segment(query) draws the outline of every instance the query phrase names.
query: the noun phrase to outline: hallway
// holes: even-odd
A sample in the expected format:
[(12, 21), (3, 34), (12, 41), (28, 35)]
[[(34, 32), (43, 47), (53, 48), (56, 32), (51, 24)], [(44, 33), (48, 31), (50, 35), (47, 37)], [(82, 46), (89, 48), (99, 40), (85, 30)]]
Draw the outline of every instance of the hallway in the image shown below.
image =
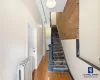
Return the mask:
[(72, 80), (68, 72), (48, 72), (48, 56), (49, 52), (47, 51), (46, 55), (42, 58), (42, 60), (39, 65), (38, 69), (36, 70), (34, 75), (33, 76), (33, 80)]
[[(100, 0), (0, 0), (0, 80), (100, 80)], [(57, 29), (52, 29), (55, 27)]]

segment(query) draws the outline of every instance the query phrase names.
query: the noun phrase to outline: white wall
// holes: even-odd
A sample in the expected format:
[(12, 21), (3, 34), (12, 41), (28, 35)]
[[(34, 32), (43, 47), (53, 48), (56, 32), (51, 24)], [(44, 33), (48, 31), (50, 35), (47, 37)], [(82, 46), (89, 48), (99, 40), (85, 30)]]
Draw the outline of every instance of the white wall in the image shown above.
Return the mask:
[(80, 37), (80, 56), (85, 59), (97, 66), (100, 67), (100, 59), (99, 61), (100, 55), (100, 0), (80, 0), (80, 23), (79, 27)]
[(43, 21), (46, 21), (46, 23), (50, 24), (50, 16), (49, 12), (44, 5), (45, 5), (45, 4), (44, 0), (36, 0), (36, 2), (39, 8), (39, 10), (43, 19)]
[(74, 39), (72, 40), (64, 40), (60, 41), (62, 42), (62, 45), (64, 50), (65, 56), (69, 66), (71, 72), (75, 80), (100, 80), (100, 71), (99, 71), (95, 69), (94, 70), (94, 74), (98, 74), (98, 77), (96, 78), (84, 78), (83, 74), (88, 74), (88, 67), (91, 67), (89, 65), (76, 57), (76, 40)]
[[(41, 15), (36, 3), (36, 0), (19, 0), (23, 2), (23, 3), (28, 9), (31, 13), (31, 14), (35, 19), (36, 23), (41, 24), (42, 22)], [(41, 8), (41, 10), (42, 10), (42, 9)]]
[(16, 73), (17, 65), (27, 57), (28, 52), (27, 48), (28, 50), (28, 26), (27, 21), (31, 21), (34, 25), (34, 23), (36, 24), (34, 20), (34, 17), (32, 13), (29, 9), (24, 3), (23, 5), (23, 1), (17, 0), (0, 0), (0, 80), (14, 80), (18, 79), (16, 77)]
[(52, 12), (51, 15), (51, 23), (52, 25), (56, 25), (56, 12)]
[[(99, 23), (100, 19), (99, 15), (100, 11), (99, 9), (100, 7), (100, 0), (80, 0), (80, 16), (79, 27), (79, 31), (80, 47), (80, 56), (85, 59), (89, 61), (99, 67), (100, 67), (100, 60), (99, 62), (100, 54), (100, 48), (99, 50), (100, 45), (98, 44), (100, 44), (99, 40), (100, 42), (100, 37), (99, 33), (100, 27), (99, 28), (100, 24), (100, 21)], [(87, 74), (88, 72), (88, 67), (90, 67), (90, 65), (89, 65), (83, 61), (77, 58), (76, 55), (76, 39), (71, 39), (73, 40), (62, 40), (62, 43), (64, 50), (65, 55), (70, 69), (73, 76), (75, 80), (100, 80), (100, 71), (99, 71), (94, 68), (94, 74), (99, 74), (97, 78), (84, 78), (83, 74)]]
[(37, 66), (38, 66), (43, 56), (43, 44), (42, 31), (42, 27), (43, 26), (37, 28)]
[(51, 28), (50, 27), (46, 27), (45, 29), (46, 35), (46, 49), (49, 50), (49, 46), (47, 45), (51, 44)]

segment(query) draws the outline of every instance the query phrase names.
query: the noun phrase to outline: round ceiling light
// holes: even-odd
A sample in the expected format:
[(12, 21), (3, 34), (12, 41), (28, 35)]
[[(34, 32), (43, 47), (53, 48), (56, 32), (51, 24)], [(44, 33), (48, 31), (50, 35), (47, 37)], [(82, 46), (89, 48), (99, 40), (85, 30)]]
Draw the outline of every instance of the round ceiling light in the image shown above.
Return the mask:
[(46, 5), (48, 8), (54, 8), (56, 5), (56, 1), (54, 0), (47, 0)]

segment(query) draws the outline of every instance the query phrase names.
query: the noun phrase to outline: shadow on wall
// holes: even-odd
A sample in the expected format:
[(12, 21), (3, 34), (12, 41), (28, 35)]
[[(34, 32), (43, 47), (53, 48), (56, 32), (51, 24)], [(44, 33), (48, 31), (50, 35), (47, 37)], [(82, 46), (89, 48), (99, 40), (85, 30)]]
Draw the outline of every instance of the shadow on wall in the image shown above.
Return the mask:
[(42, 23), (42, 19), (38, 8), (36, 4), (36, 0), (21, 0), (31, 13), (35, 20), (37, 24), (41, 24)]

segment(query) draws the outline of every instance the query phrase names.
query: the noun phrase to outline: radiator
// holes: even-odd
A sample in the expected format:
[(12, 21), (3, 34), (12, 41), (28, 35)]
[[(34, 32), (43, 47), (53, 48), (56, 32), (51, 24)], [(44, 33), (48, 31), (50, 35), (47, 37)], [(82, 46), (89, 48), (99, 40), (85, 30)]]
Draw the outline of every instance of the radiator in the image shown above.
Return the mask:
[(20, 65), (18, 65), (17, 72), (17, 80), (32, 80), (32, 57), (30, 57), (28, 58), (23, 61), (22, 61)]

